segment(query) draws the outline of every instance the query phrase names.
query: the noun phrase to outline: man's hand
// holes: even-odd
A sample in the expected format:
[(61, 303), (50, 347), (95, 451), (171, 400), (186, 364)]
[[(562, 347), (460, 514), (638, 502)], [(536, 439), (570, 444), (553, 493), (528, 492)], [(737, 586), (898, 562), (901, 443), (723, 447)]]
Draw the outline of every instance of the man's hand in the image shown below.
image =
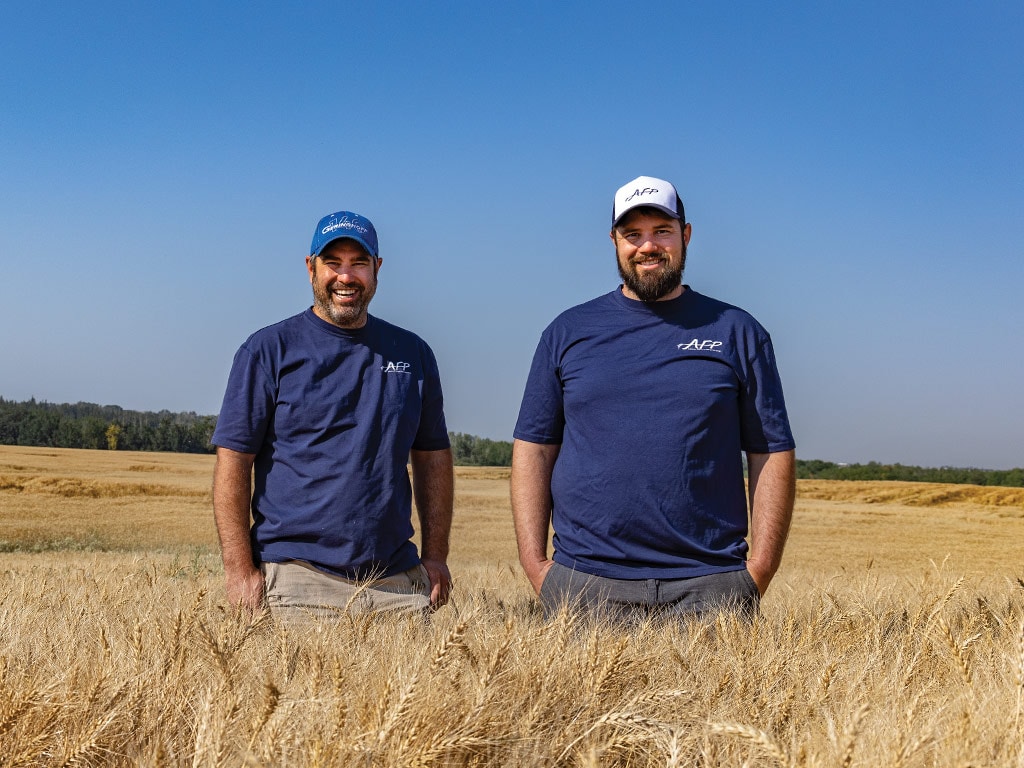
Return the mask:
[(765, 567), (760, 561), (751, 559), (746, 562), (747, 570), (758, 589), (760, 595), (763, 597), (774, 574), (774, 572)]
[(536, 594), (539, 596), (543, 582), (554, 562), (551, 558), (528, 563), (522, 563), (524, 571)]
[(236, 606), (251, 613), (256, 613), (264, 607), (265, 601), (265, 580), (261, 571), (255, 568), (250, 571), (239, 574), (226, 574), (226, 591), (229, 604)]
[(434, 611), (448, 603), (452, 585), (450, 571), (445, 561), (433, 559), (422, 559), (421, 562), (428, 575), (431, 587), (430, 598), (430, 606)]

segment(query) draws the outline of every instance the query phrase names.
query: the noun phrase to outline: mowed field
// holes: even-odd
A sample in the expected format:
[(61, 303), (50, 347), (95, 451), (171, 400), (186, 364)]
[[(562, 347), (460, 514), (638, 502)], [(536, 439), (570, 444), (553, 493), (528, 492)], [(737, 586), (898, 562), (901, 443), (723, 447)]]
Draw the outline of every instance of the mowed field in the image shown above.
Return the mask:
[(726, 616), (681, 624), (614, 627), (564, 616), (544, 622), (517, 564), (505, 469), (458, 468), (451, 565), (457, 583), (452, 603), (427, 621), (343, 617), (331, 624), (288, 629), (226, 609), (211, 509), (212, 456), (0, 447), (0, 765), (379, 766), (405, 765), (712, 766), (1024, 766), (1024, 490), (924, 484), (802, 481), (786, 560), (752, 624)]

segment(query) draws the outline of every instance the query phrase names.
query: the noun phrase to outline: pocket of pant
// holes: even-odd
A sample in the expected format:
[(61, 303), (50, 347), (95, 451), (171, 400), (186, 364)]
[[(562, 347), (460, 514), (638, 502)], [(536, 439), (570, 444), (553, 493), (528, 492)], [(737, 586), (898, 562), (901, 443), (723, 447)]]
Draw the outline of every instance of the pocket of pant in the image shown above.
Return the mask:
[(411, 582), (412, 589), (424, 595), (429, 597), (431, 590), (431, 585), (428, 571), (421, 563), (408, 572)]
[(276, 564), (267, 563), (265, 562), (260, 564), (260, 569), (264, 579), (264, 592), (266, 593), (272, 590), (276, 583), (276, 570), (273, 566)]

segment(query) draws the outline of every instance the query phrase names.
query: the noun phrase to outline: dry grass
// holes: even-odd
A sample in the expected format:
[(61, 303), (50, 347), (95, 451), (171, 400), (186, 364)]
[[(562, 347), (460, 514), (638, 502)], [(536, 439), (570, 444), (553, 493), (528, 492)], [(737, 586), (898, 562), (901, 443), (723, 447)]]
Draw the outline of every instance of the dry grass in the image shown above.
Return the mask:
[(211, 514), (212, 457), (197, 455), (98, 451), (0, 446), (0, 550), (25, 550), (46, 551), (70, 549), (111, 550), (162, 550), (194, 547), (209, 548), (215, 544), (215, 531)]
[(904, 506), (943, 507), (1005, 507), (1019, 510), (1024, 509), (1024, 488), (887, 481), (832, 481), (806, 480), (800, 482), (801, 496), (806, 499), (827, 500), (873, 504), (898, 504)]
[[(457, 580), (456, 599), (429, 622), (345, 618), (336, 624), (289, 630), (226, 612), (209, 508), (210, 457), (0, 448), (0, 561), (0, 765), (341, 766), (1024, 766), (1024, 519), (1024, 506), (973, 494), (975, 489), (914, 486), (900, 496), (901, 484), (803, 483), (787, 562), (752, 625), (726, 617), (680, 625), (643, 625), (627, 630), (562, 617), (547, 623), (539, 617), (515, 559), (507, 497), (507, 471), (460, 469), (452, 561)], [(76, 551), (59, 549), (60, 538), (88, 531), (96, 538)]]

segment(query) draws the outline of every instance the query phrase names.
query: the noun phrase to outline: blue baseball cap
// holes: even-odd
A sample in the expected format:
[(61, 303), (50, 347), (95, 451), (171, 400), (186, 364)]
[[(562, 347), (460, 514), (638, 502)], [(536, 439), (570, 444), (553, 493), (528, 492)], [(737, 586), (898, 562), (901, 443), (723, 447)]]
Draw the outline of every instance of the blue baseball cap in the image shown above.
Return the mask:
[(377, 234), (373, 225), (368, 219), (358, 214), (347, 211), (340, 211), (323, 217), (318, 223), (313, 235), (310, 253), (312, 257), (319, 256), (324, 248), (333, 240), (345, 238), (352, 239), (359, 243), (374, 257), (378, 257), (378, 243)]

